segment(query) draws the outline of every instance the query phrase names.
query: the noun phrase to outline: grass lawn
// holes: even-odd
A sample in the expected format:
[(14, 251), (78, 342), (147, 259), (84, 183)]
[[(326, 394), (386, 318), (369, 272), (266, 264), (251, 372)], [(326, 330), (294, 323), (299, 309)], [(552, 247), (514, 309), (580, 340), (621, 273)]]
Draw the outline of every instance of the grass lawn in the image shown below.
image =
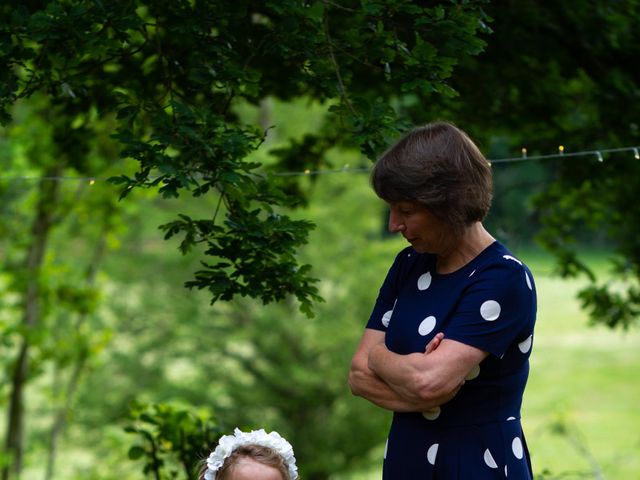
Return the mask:
[(529, 261), (537, 282), (539, 311), (531, 367), (531, 373), (523, 409), (524, 424), (536, 473), (549, 472), (544, 478), (592, 478), (625, 479), (640, 478), (640, 384), (637, 380), (640, 363), (640, 332), (636, 329), (625, 333), (598, 326), (590, 326), (575, 297), (582, 282), (565, 280), (550, 276), (550, 271), (545, 262)]

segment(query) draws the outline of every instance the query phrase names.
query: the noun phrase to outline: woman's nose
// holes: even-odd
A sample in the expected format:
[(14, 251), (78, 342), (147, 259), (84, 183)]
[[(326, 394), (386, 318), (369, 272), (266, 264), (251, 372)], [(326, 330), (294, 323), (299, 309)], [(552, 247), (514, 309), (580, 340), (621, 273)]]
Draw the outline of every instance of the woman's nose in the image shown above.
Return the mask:
[(405, 225), (404, 224), (398, 216), (397, 216), (392, 210), (389, 215), (388, 229), (390, 233), (395, 233), (403, 231), (405, 229)]

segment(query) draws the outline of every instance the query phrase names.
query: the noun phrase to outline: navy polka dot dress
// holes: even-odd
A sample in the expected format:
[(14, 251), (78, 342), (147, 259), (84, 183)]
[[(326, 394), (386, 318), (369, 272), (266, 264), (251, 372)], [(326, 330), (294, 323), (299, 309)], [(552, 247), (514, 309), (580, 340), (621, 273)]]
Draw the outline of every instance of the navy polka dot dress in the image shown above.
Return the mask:
[(468, 374), (465, 384), (451, 401), (428, 412), (404, 413), (395, 412), (385, 450), (383, 478), (388, 480), (437, 479), (451, 480), (532, 479), (531, 464), (520, 422), (522, 398), (528, 375), (536, 312), (536, 293), (532, 276), (527, 267), (498, 242), (494, 242), (463, 268), (449, 274), (437, 274), (434, 255), (417, 253), (410, 247), (399, 253), (385, 280), (366, 328), (385, 331), (385, 343), (391, 351), (401, 354), (423, 352), (428, 342), (439, 332), (444, 332), (445, 337), (489, 352), (489, 356)]

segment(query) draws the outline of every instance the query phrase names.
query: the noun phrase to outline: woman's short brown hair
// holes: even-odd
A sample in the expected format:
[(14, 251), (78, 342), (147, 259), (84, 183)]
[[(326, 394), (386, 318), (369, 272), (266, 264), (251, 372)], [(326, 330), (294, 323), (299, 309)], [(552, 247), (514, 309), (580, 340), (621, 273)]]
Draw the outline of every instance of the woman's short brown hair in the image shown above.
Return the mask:
[[(288, 466), (281, 455), (271, 448), (262, 445), (254, 444), (248, 444), (237, 447), (224, 461), (222, 465), (216, 473), (215, 480), (224, 480), (228, 479), (239, 461), (246, 458), (261, 464), (275, 468), (281, 473), (283, 480), (291, 480), (289, 473)], [(199, 476), (199, 480), (204, 480), (204, 475), (207, 467), (205, 462)]]
[(467, 134), (452, 124), (445, 122), (434, 122), (414, 129), (387, 150), (375, 163), (371, 177), (372, 186), (379, 197), (388, 202), (410, 201), (420, 204), (449, 226), (455, 234), (460, 234), (474, 222), (483, 220), (490, 207), (492, 196), (492, 177), (490, 164)]

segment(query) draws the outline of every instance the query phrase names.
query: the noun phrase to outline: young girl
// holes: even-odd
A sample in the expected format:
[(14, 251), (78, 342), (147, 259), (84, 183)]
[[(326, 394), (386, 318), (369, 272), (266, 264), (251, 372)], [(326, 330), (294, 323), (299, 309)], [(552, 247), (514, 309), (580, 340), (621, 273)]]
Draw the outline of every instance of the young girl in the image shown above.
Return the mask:
[(298, 476), (295, 458), (292, 447), (287, 441), (276, 432), (266, 433), (263, 429), (247, 432), (243, 432), (236, 428), (233, 435), (226, 435), (221, 438), (216, 448), (209, 456), (198, 480), (296, 480)]

